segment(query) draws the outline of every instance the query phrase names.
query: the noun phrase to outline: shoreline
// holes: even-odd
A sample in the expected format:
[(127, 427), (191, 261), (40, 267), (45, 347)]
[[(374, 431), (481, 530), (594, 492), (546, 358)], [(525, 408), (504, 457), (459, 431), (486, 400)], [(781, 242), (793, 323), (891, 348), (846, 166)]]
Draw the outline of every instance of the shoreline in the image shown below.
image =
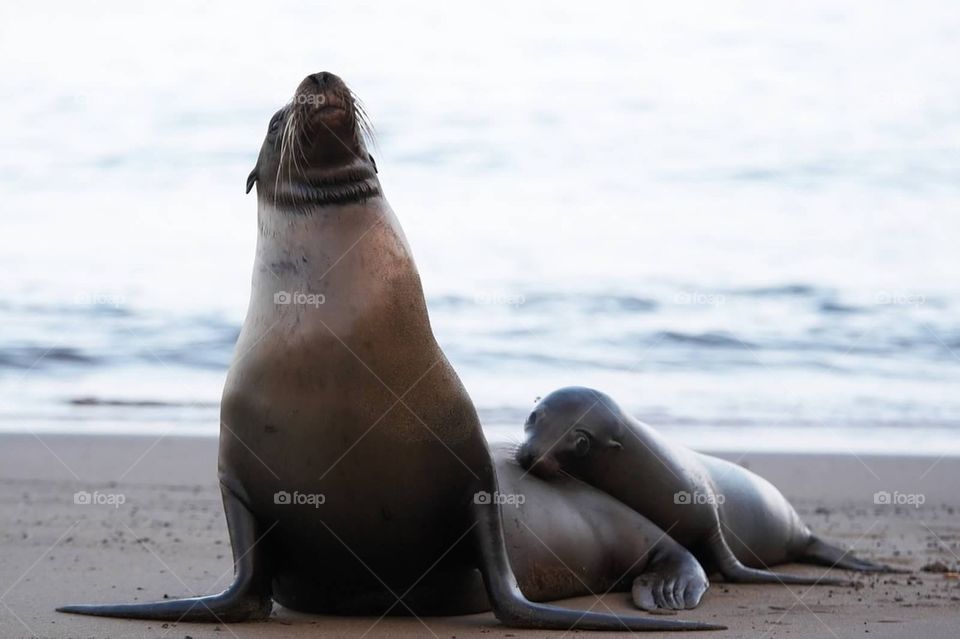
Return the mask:
[[(286, 637), (291, 636), (382, 637), (431, 636), (417, 618), (350, 618), (301, 615), (276, 606), (270, 621), (222, 626), (117, 620), (59, 614), (52, 608), (67, 602), (142, 600), (214, 591), (226, 585), (232, 573), (230, 551), (216, 484), (216, 439), (208, 436), (80, 435), (0, 434), (0, 585), (0, 637)], [(864, 585), (857, 589), (738, 585), (715, 581), (700, 607), (675, 617), (725, 623), (731, 630), (705, 633), (712, 637), (861, 637), (956, 637), (960, 628), (960, 580), (949, 574), (925, 572), (920, 568), (937, 561), (955, 570), (960, 562), (960, 459), (944, 457), (748, 453), (743, 455), (723, 453), (776, 483), (818, 535), (854, 549), (865, 557), (912, 569), (911, 575), (856, 576)], [(522, 631), (501, 627), (489, 613), (464, 617), (423, 619), (437, 637), (565, 636), (562, 632)], [(123, 504), (75, 504), (72, 497), (78, 490), (124, 495)], [(923, 504), (876, 504), (875, 493), (885, 491), (892, 495), (923, 495)], [(616, 611), (631, 611), (623, 592), (604, 595), (603, 602)], [(596, 599), (583, 596), (564, 604), (587, 609)], [(780, 570), (801, 573), (818, 569), (810, 566), (790, 566)], [(608, 633), (578, 632), (574, 635), (612, 636)]]
[[(741, 453), (769, 455), (821, 455), (932, 458), (960, 458), (960, 439), (957, 427), (901, 427), (886, 425), (830, 427), (820, 426), (791, 426), (780, 424), (773, 426), (739, 425), (710, 426), (699, 424), (668, 424), (650, 423), (660, 432), (674, 440), (699, 451), (722, 456), (737, 455)], [(183, 438), (216, 439), (220, 433), (209, 425), (213, 420), (193, 421), (170, 421), (144, 422), (131, 419), (115, 422), (100, 419), (80, 420), (49, 420), (33, 423), (27, 428), (22, 423), (11, 427), (0, 417), (0, 437), (37, 436), (42, 438), (97, 437), (140, 438)], [(493, 421), (483, 427), (488, 441), (512, 441), (518, 439), (519, 425)], [(133, 433), (128, 426), (135, 422), (142, 427)]]

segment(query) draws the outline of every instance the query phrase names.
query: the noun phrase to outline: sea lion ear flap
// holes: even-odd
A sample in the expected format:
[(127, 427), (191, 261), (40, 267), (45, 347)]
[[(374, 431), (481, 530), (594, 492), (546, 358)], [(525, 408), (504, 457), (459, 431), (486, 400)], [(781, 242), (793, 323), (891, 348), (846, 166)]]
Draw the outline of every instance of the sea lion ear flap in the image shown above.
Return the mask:
[(248, 176), (246, 183), (246, 193), (249, 194), (249, 193), (258, 179), (257, 166), (255, 166)]

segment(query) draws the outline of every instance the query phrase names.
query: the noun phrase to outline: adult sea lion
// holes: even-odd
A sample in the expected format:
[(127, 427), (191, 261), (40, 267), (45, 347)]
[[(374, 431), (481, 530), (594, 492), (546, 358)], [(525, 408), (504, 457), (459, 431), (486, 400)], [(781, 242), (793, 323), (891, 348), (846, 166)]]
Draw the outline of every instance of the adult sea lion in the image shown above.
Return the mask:
[(568, 473), (604, 491), (651, 519), (696, 555), (709, 571), (718, 570), (725, 579), (736, 582), (850, 585), (850, 581), (779, 574), (766, 568), (789, 562), (805, 562), (866, 572), (895, 571), (890, 567), (861, 559), (816, 537), (781, 493), (770, 482), (736, 464), (671, 443), (647, 425), (633, 418), (606, 394), (589, 388), (573, 387), (556, 390), (540, 401), (525, 423), (526, 440), (516, 452), (520, 465), (543, 478)]
[(298, 611), (374, 615), (395, 611), (413, 614), (455, 614), (472, 610), (468, 599), (479, 569), (491, 609), (508, 626), (563, 629), (708, 629), (708, 624), (576, 611), (529, 601), (519, 589), (508, 558), (500, 508), (474, 501), (475, 494), (499, 492), (495, 469), (472, 402), (433, 337), (417, 269), (400, 225), (382, 193), (374, 162), (363, 143), (364, 116), (353, 95), (336, 75), (320, 72), (301, 81), (291, 102), (274, 115), (247, 187), (257, 186), (259, 235), (250, 304), (224, 388), (221, 409), (219, 473), (235, 565), (234, 582), (216, 595), (148, 603), (62, 607), (65, 612), (145, 619), (223, 622), (265, 618), (273, 601)]

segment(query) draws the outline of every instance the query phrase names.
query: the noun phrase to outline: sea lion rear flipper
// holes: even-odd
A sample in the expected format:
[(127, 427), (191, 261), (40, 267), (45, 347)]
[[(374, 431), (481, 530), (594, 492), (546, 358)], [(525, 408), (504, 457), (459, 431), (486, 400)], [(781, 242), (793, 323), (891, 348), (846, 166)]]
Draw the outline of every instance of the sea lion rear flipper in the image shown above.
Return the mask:
[(769, 570), (753, 568), (744, 565), (734, 554), (724, 538), (721, 528), (721, 524), (718, 519), (716, 531), (711, 537), (707, 545), (710, 554), (722, 576), (728, 581), (738, 583), (771, 583), (805, 585), (829, 585), (850, 587), (854, 585), (852, 581), (845, 579), (825, 577), (811, 577), (778, 573)]
[(201, 622), (216, 622), (225, 623), (268, 618), (272, 607), (270, 577), (265, 567), (264, 549), (258, 545), (265, 535), (251, 512), (239, 497), (221, 482), (221, 488), (234, 559), (235, 569), (234, 581), (220, 594), (146, 603), (69, 605), (56, 608), (60, 612), (99, 616), (170, 621)]
[[(486, 591), (495, 615), (500, 622), (509, 627), (566, 630), (574, 629), (589, 630), (663, 630), (721, 630), (727, 627), (721, 625), (681, 620), (672, 620), (633, 616), (618, 616), (563, 608), (529, 601), (520, 590), (510, 565), (503, 533), (502, 521), (499, 504), (485, 500), (482, 504), (474, 501), (471, 505), (481, 571)], [(497, 494), (497, 478), (488, 476), (483, 489), (488, 494)]]
[(912, 571), (892, 567), (888, 565), (876, 563), (855, 557), (851, 552), (832, 545), (814, 536), (802, 555), (797, 560), (806, 563), (821, 565), (862, 572), (877, 572), (906, 574)]

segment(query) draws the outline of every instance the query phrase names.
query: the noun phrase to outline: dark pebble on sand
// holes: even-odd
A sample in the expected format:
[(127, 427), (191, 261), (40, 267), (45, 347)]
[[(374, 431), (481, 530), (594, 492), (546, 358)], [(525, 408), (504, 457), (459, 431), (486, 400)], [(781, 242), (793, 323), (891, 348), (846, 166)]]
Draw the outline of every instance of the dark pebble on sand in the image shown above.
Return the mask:
[(937, 561), (926, 564), (920, 569), (925, 572), (936, 573), (944, 573), (951, 572), (950, 568), (947, 565), (940, 561)]

